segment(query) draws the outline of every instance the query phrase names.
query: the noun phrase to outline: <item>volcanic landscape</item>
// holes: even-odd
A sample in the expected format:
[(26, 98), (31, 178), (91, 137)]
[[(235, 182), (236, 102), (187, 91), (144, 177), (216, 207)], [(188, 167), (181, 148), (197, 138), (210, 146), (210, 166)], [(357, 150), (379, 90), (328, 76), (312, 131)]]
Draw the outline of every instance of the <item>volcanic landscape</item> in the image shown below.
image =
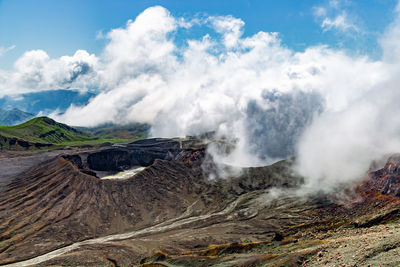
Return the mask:
[(377, 264), (384, 260), (393, 267), (400, 263), (400, 207), (400, 156), (393, 154), (382, 168), (366, 170), (365, 180), (331, 194), (300, 195), (297, 190), (305, 182), (292, 168), (293, 160), (283, 160), (269, 166), (244, 168), (238, 176), (211, 179), (209, 174), (218, 167), (207, 159), (207, 146), (211, 143), (227, 146), (224, 140), (201, 137), (188, 137), (169, 139), (157, 138), (140, 140), (125, 144), (106, 144), (96, 147), (76, 147), (29, 153), (15, 150), (3, 150), (3, 156), (0, 160), (1, 172), (0, 223), (0, 264), (7, 266), (256, 266), (325, 266)]

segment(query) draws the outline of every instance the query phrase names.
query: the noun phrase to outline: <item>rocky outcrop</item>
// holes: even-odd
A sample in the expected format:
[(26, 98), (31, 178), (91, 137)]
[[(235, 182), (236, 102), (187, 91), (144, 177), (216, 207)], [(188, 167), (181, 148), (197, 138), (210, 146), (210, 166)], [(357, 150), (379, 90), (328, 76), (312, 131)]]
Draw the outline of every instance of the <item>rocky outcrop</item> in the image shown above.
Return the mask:
[(389, 194), (397, 196), (400, 196), (400, 154), (396, 154), (389, 157), (384, 167), (378, 170), (371, 172), (370, 176), (372, 179), (371, 183), (375, 186), (380, 189), (382, 194)]
[(3, 136), (0, 135), (0, 150), (26, 150), (32, 147), (39, 149), (43, 148), (47, 148), (52, 146), (54, 145), (46, 143), (30, 142), (17, 138), (11, 138)]
[[(169, 160), (173, 160), (181, 151), (179, 142), (169, 139), (153, 138), (155, 139), (149, 139), (137, 141), (126, 145), (119, 145), (111, 147), (107, 147), (97, 151), (93, 152), (76, 155), (72, 162), (76, 165), (78, 160), (80, 162), (78, 168), (86, 170), (90, 170), (94, 172), (105, 172), (110, 173), (117, 172), (140, 166), (145, 167), (152, 165), (156, 159)], [(81, 158), (79, 160), (76, 157)]]
[(97, 171), (115, 171), (113, 172), (121, 171), (125, 169), (129, 169), (131, 165), (130, 156), (129, 150), (122, 148), (113, 148), (89, 154), (87, 157), (87, 164), (90, 169)]

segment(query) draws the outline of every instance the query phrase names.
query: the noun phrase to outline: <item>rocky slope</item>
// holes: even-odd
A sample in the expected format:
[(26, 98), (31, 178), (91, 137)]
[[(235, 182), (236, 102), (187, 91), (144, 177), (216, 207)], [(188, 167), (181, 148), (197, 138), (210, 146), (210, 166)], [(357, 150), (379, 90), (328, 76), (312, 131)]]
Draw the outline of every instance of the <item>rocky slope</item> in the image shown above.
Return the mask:
[[(28, 266), (32, 265), (49, 266), (83, 266), (133, 266), (141, 264), (151, 266), (217, 266), (294, 265), (360, 262), (367, 263), (385, 251), (385, 246), (397, 247), (397, 243), (386, 242), (376, 243), (362, 259), (345, 259), (360, 247), (350, 244), (356, 240), (345, 237), (358, 233), (365, 235), (359, 239), (368, 242), (380, 228), (376, 225), (396, 222), (399, 215), (397, 191), (398, 186), (396, 169), (400, 169), (399, 162), (392, 157), (383, 169), (371, 172), (365, 180), (346, 193), (346, 199), (323, 195), (308, 197), (299, 196), (296, 190), (302, 183), (302, 178), (294, 175), (290, 168), (291, 161), (282, 161), (270, 166), (244, 169), (238, 177), (210, 180), (202, 168), (205, 152), (205, 144), (199, 140), (148, 139), (129, 144), (57, 156), (19, 176), (5, 188), (0, 197), (0, 264), (14, 264), (9, 266)], [(107, 179), (108, 175), (140, 166), (145, 168), (128, 179)], [(395, 226), (390, 231), (397, 234)], [(338, 248), (346, 245), (346, 249)]]

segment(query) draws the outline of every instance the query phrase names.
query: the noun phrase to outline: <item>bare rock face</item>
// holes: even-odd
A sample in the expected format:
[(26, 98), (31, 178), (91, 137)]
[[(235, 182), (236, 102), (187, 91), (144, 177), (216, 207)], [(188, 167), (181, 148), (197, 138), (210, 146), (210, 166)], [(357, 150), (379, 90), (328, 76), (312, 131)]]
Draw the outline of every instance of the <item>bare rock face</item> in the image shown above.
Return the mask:
[(396, 196), (400, 196), (400, 177), (398, 176), (391, 175), (387, 177), (383, 183), (383, 187), (381, 192), (384, 194), (392, 194)]
[(0, 150), (15, 149), (29, 149), (30, 147), (34, 147), (39, 149), (43, 148), (47, 148), (52, 146), (52, 144), (43, 143), (35, 142), (30, 142), (16, 138), (12, 138), (6, 137), (0, 135)]
[(173, 158), (180, 152), (179, 143), (170, 139), (154, 138), (156, 139), (150, 139), (142, 140), (123, 146), (115, 147), (92, 153), (87, 156), (87, 164), (90, 169), (96, 171), (120, 171), (128, 169), (134, 166), (142, 166), (146, 167), (151, 165), (157, 159), (164, 159)]
[(370, 173), (370, 177), (371, 177), (374, 184), (380, 189), (382, 194), (389, 194), (397, 196), (400, 196), (400, 154), (397, 154), (390, 156), (387, 162), (383, 168), (376, 171)]
[(93, 170), (102, 171), (119, 171), (130, 168), (130, 159), (129, 152), (123, 149), (113, 148), (98, 152), (88, 155), (87, 159), (88, 167)]

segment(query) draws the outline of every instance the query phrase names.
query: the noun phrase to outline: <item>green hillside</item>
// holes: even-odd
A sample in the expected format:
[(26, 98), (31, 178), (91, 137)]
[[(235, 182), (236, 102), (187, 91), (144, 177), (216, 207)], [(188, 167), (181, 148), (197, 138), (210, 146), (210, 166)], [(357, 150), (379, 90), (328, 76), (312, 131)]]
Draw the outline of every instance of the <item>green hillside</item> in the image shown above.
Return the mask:
[(57, 144), (70, 141), (82, 141), (94, 139), (87, 134), (77, 130), (69, 126), (55, 121), (47, 117), (37, 117), (26, 122), (15, 126), (4, 126), (0, 127), (0, 135), (5, 137), (22, 139), (22, 140), (30, 142)]
[(141, 123), (129, 123), (131, 124), (120, 125), (112, 124), (108, 124), (90, 128), (86, 127), (76, 127), (77, 129), (99, 138), (118, 139), (146, 138), (148, 136), (150, 129), (150, 125)]
[(37, 117), (26, 122), (15, 126), (0, 126), (0, 149), (9, 149), (13, 150), (30, 149), (36, 149), (69, 146), (97, 146), (106, 143), (126, 143), (145, 138), (147, 134), (148, 126), (142, 125), (130, 126), (133, 128), (120, 128), (106, 127), (106, 129), (98, 128), (97, 130), (85, 131), (71, 127), (65, 124), (59, 123), (47, 117)]

